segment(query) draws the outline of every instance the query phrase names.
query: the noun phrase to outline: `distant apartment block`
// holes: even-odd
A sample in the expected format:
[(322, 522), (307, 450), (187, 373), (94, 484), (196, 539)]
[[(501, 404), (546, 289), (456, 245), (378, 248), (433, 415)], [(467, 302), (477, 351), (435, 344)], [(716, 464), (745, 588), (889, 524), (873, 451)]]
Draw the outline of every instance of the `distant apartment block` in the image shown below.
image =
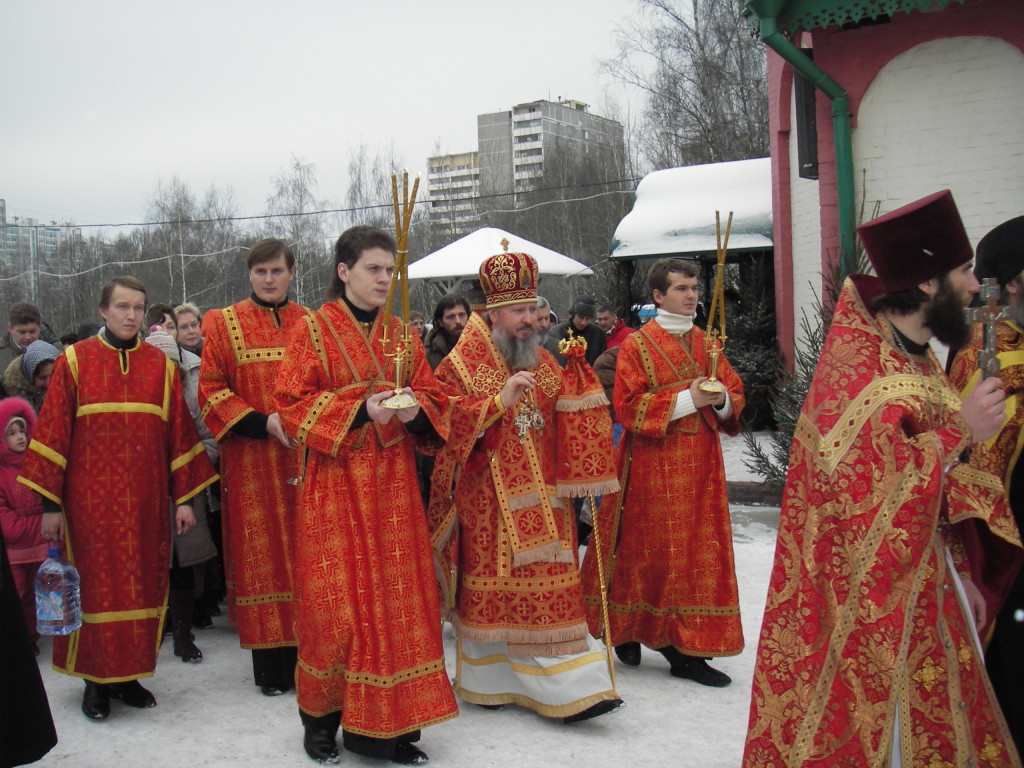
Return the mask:
[(479, 194), (479, 153), (477, 151), (429, 157), (428, 176), (429, 207), (431, 225), (436, 231), (458, 237), (468, 233), (476, 227), (477, 219), (476, 199)]
[(5, 200), (0, 199), (0, 252), (8, 264), (14, 263), (25, 269), (36, 264), (38, 259), (56, 254), (65, 243), (82, 241), (82, 229), (69, 222), (59, 223), (53, 220), (49, 225), (32, 218), (14, 217), (8, 222)]
[(520, 195), (540, 186), (555, 164), (586, 163), (596, 169), (600, 180), (614, 181), (624, 177), (624, 132), (619, 122), (590, 113), (587, 103), (569, 99), (555, 102), (542, 100), (517, 105), (510, 110), (477, 115), (478, 151), (429, 158), (428, 192), (431, 203), (431, 225), (436, 230), (448, 230), (453, 235), (463, 235), (478, 226), (480, 209), (509, 209), (517, 206)]

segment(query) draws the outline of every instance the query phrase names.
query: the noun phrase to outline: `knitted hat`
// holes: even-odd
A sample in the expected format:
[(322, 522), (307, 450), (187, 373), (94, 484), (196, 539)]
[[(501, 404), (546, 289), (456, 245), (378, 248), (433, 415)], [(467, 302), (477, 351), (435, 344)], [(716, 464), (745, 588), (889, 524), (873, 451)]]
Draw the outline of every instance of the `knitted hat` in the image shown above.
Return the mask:
[(39, 338), (28, 345), (21, 357), (21, 371), (28, 383), (33, 384), (36, 372), (41, 364), (56, 360), (62, 353), (55, 346)]
[(532, 256), (524, 253), (511, 253), (505, 252), (486, 259), (481, 265), (479, 271), (480, 283), (485, 295), (487, 309), (528, 302), (536, 302), (539, 273), (537, 262)]
[(596, 300), (589, 296), (580, 296), (574, 300), (570, 314), (586, 317), (594, 319), (596, 315)]
[(1003, 287), (1024, 270), (1024, 215), (1002, 223), (986, 234), (978, 244), (975, 270), (975, 274), (979, 280), (991, 277), (996, 278)]
[(145, 341), (161, 350), (172, 360), (180, 364), (180, 352), (177, 343), (171, 335), (157, 326), (155, 326), (156, 330), (154, 330), (146, 337)]
[(893, 293), (907, 289), (933, 278), (940, 277), (971, 260), (973, 251), (950, 190), (943, 190), (904, 206), (860, 226), (857, 230), (872, 265), (886, 293)]

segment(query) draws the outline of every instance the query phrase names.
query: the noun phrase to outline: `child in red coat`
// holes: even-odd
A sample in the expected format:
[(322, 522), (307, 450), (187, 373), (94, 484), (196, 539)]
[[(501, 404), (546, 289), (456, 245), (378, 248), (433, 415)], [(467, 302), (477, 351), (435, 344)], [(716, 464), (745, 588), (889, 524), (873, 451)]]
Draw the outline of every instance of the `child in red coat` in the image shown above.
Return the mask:
[(40, 637), (36, 629), (34, 598), (34, 579), (39, 566), (47, 557), (48, 545), (41, 532), (42, 505), (40, 497), (23, 484), (17, 482), (17, 476), (24, 461), (25, 453), (36, 425), (36, 415), (31, 405), (25, 400), (13, 397), (0, 400), (0, 423), (3, 427), (3, 439), (0, 443), (0, 526), (10, 562), (15, 586), (22, 603), (31, 641), (34, 646)]

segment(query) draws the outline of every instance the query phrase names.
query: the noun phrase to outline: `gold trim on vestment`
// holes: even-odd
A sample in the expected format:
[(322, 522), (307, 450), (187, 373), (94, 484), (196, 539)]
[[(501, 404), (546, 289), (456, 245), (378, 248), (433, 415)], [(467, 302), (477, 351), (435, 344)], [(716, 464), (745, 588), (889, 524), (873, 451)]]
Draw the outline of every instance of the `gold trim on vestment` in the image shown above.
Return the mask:
[(177, 507), (190, 501), (203, 490), (212, 485), (220, 479), (220, 475), (215, 473), (213, 476), (205, 480), (200, 484), (182, 496), (175, 500), (175, 504)]
[(271, 347), (251, 349), (246, 347), (241, 324), (233, 306), (222, 308), (221, 312), (232, 348), (234, 360), (237, 366), (253, 363), (279, 361), (284, 358), (285, 347)]
[(282, 593), (271, 593), (242, 597), (236, 595), (234, 601), (236, 607), (248, 607), (278, 602), (283, 602), (288, 603), (293, 601), (293, 592), (284, 592)]
[[(658, 616), (678, 615), (683, 616), (726, 616), (739, 615), (740, 609), (738, 605), (734, 606), (674, 606), (666, 608), (657, 608), (646, 603), (639, 603), (627, 605), (609, 601), (609, 610), (622, 614), (626, 614), (638, 612), (643, 612)], [(591, 604), (599, 604), (599, 600), (591, 596), (584, 600)]]
[(26, 486), (49, 499), (58, 505), (62, 505), (62, 499), (49, 491), (43, 488), (36, 483), (22, 476), (18, 476), (17, 480)]
[(112, 611), (93, 613), (83, 611), (81, 615), (83, 623), (98, 624), (126, 621), (136, 621), (157, 618), (164, 612), (165, 608), (161, 607), (135, 609), (122, 611)]
[(188, 452), (172, 460), (170, 464), (170, 471), (173, 472), (188, 464), (193, 459), (197, 456), (205, 452), (205, 448), (202, 442), (197, 442)]
[(42, 456), (58, 466), (62, 469), (66, 469), (67, 465), (66, 458), (50, 447), (33, 438), (30, 443), (28, 450), (33, 450)]
[(521, 592), (543, 591), (579, 582), (579, 571), (571, 570), (563, 575), (523, 578), (507, 576), (479, 577), (463, 575), (461, 582), (465, 587), (477, 590), (491, 590)]
[(124, 402), (99, 402), (79, 406), (76, 413), (76, 417), (109, 413), (142, 413), (156, 416), (166, 421), (165, 415), (162, 407), (148, 403)]
[[(832, 474), (850, 449), (868, 418), (879, 409), (895, 400), (906, 397), (920, 397), (937, 405), (945, 405), (952, 415), (959, 411), (961, 400), (939, 379), (929, 379), (920, 374), (895, 374), (873, 380), (857, 394), (844, 411), (842, 418), (824, 435), (820, 435), (811, 423), (811, 430), (798, 428), (796, 435), (827, 474)], [(802, 413), (799, 421), (810, 421)]]
[(408, 681), (445, 671), (444, 658), (437, 659), (402, 670), (393, 675), (379, 675), (363, 672), (349, 672), (343, 663), (326, 670), (321, 670), (314, 668), (300, 658), (297, 663), (300, 668), (312, 677), (325, 681), (342, 675), (346, 684), (361, 684), (383, 689), (390, 689)]
[[(814, 692), (798, 725), (789, 758), (789, 764), (799, 765), (806, 762), (832, 691), (835, 676), (847, 661), (843, 657), (849, 637), (857, 625), (861, 607), (861, 587), (869, 571), (875, 564), (877, 551), (887, 533), (892, 530), (892, 520), (921, 480), (921, 474), (910, 464), (892, 481), (891, 489), (881, 501), (872, 496), (844, 512), (844, 516), (855, 520), (863, 508), (878, 509), (870, 527), (864, 534), (855, 555), (851, 558), (845, 603), (834, 607), (835, 624)], [(814, 573), (813, 552), (805, 552), (804, 572)], [(915, 578), (915, 585), (920, 581), (920, 568)], [(912, 623), (908, 616), (907, 631)], [(835, 593), (830, 592), (825, 597), (831, 598)]]
[(461, 660), (470, 666), (481, 667), (497, 664), (508, 664), (515, 673), (529, 676), (544, 677), (549, 677), (570, 672), (590, 664), (605, 662), (605, 655), (599, 652), (587, 652), (576, 655), (572, 658), (560, 663), (542, 667), (514, 661), (512, 657), (505, 653), (492, 654), (477, 658), (462, 656)]
[(69, 369), (77, 387), (79, 383), (79, 366), (77, 353), (73, 345), (66, 348), (64, 352), (64, 357), (66, 358)]

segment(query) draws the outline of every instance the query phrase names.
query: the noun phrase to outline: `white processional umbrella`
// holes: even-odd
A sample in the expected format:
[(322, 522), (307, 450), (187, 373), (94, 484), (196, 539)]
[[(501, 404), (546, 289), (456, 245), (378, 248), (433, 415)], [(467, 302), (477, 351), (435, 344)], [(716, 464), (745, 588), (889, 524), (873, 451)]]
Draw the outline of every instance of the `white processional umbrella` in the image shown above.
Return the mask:
[(440, 284), (445, 292), (453, 292), (460, 281), (477, 279), (480, 265), (487, 257), (503, 252), (502, 240), (508, 240), (508, 252), (524, 252), (536, 258), (540, 275), (591, 276), (593, 271), (584, 264), (564, 255), (499, 228), (488, 227), (479, 229), (409, 265), (408, 272), (409, 279), (421, 279)]

